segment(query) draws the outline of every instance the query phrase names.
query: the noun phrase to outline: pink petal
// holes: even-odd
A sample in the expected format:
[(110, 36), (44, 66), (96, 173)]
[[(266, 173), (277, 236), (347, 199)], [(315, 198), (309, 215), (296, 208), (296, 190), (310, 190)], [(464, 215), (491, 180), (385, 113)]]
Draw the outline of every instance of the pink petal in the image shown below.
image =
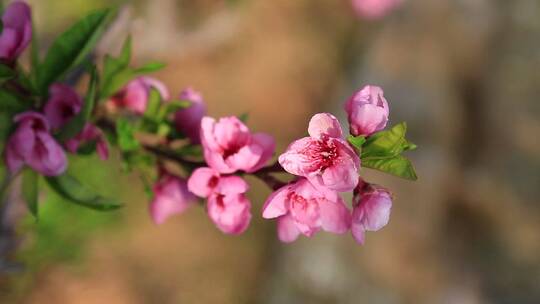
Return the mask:
[(227, 174), (235, 172), (237, 169), (233, 167), (229, 166), (229, 164), (227, 164), (223, 158), (223, 156), (220, 152), (213, 150), (209, 149), (205, 147), (203, 151), (205, 159), (208, 165), (215, 170), (220, 173)]
[(336, 117), (328, 113), (320, 113), (314, 115), (311, 119), (309, 123), (308, 132), (311, 137), (318, 139), (320, 139), (324, 136), (339, 138), (343, 136), (340, 124)]
[(46, 176), (54, 176), (62, 174), (67, 169), (67, 158), (62, 148), (51, 135), (42, 131), (38, 131), (36, 134), (36, 146), (26, 161), (30, 167)]
[(107, 160), (109, 156), (109, 151), (107, 143), (108, 142), (104, 139), (102, 138), (97, 140), (96, 145), (97, 154), (101, 160)]
[(260, 147), (263, 152), (259, 159), (259, 162), (253, 167), (246, 172), (250, 173), (258, 170), (264, 166), (272, 157), (274, 153), (275, 149), (275, 141), (273, 137), (265, 133), (257, 133), (252, 135), (252, 145), (256, 145)]
[(144, 76), (140, 78), (143, 83), (149, 88), (155, 88), (160, 94), (162, 99), (166, 101), (170, 99), (170, 95), (168, 90), (164, 83), (154, 78), (146, 76)]
[(245, 180), (238, 176), (221, 176), (214, 191), (221, 194), (226, 195), (236, 194), (240, 194), (244, 193), (248, 191), (249, 187)]
[(191, 192), (200, 197), (204, 198), (209, 196), (213, 191), (213, 190), (217, 184), (218, 180), (218, 175), (212, 168), (202, 167), (195, 170), (190, 177), (188, 181), (188, 188)]
[(300, 232), (296, 226), (294, 221), (290, 215), (285, 215), (278, 218), (277, 221), (278, 238), (283, 242), (288, 243), (292, 242), (296, 240), (300, 234)]
[(5, 59), (12, 60), (19, 56), (28, 45), (30, 42), (32, 33), (31, 18), (31, 11), (29, 6), (25, 3), (21, 1), (16, 1), (8, 5), (4, 12), (2, 19), (4, 29), (0, 37), (0, 57)]
[(319, 200), (320, 215), (322, 228), (326, 231), (335, 233), (340, 234), (347, 232), (349, 230), (351, 222), (351, 213), (344, 203), (341, 198), (336, 202), (325, 200)]
[(263, 151), (261, 147), (257, 145), (251, 145), (247, 146), (244, 146), (238, 150), (238, 152), (229, 156), (225, 161), (228, 167), (233, 168), (236, 170), (242, 170), (248, 172), (253, 171), (252, 169), (259, 163), (264, 151)]
[(368, 136), (375, 132), (383, 129), (386, 125), (388, 118), (383, 108), (371, 104), (367, 104), (360, 107), (355, 108), (352, 112), (349, 119), (351, 131), (352, 134), (356, 136), (360, 135), (364, 135)]
[(285, 152), (279, 156), (278, 160), (280, 164), (284, 169), (286, 171), (294, 175), (301, 176), (306, 176), (310, 175), (319, 171), (319, 167), (315, 162), (314, 164), (313, 158), (309, 156), (309, 150), (311, 145), (317, 144), (317, 140), (313, 138), (309, 137), (304, 137), (293, 142), (289, 146)]
[(353, 237), (358, 244), (363, 245), (365, 242), (365, 230), (363, 226), (355, 223), (353, 222), (351, 226), (351, 232)]
[(216, 123), (215, 119), (211, 117), (206, 116), (201, 119), (201, 142), (204, 148), (213, 151), (221, 151), (222, 150), (220, 146), (216, 140), (214, 136), (214, 131)]
[(214, 131), (214, 137), (219, 145), (223, 150), (231, 150), (238, 149), (245, 145), (249, 142), (250, 136), (249, 130), (245, 124), (236, 117), (231, 116), (220, 118), (219, 121), (215, 124)]
[(185, 180), (171, 176), (166, 176), (154, 186), (154, 198), (150, 205), (150, 213), (153, 220), (156, 224), (163, 224), (167, 218), (173, 215), (182, 213), (192, 204), (194, 203), (195, 198), (193, 194), (189, 192)]
[(263, 218), (269, 219), (278, 217), (286, 214), (288, 211), (286, 205), (287, 197), (290, 192), (290, 186), (286, 186), (282, 187), (272, 193), (267, 199), (264, 205), (262, 210), (263, 210), (262, 214)]
[(249, 200), (242, 194), (238, 194), (236, 195), (231, 195), (227, 196), (219, 195), (212, 195), (208, 198), (207, 209), (208, 215), (221, 231), (228, 234), (240, 234), (244, 232), (249, 225), (251, 219), (250, 206)]

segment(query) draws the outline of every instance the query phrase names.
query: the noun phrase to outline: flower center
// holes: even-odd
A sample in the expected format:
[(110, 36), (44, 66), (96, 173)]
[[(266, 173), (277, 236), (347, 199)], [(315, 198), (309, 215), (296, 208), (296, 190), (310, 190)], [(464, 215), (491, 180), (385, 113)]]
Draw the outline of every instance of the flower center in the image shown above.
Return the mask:
[(324, 138), (317, 141), (308, 146), (306, 153), (312, 163), (317, 170), (323, 171), (327, 168), (333, 166), (338, 156), (338, 148), (334, 142), (328, 139)]

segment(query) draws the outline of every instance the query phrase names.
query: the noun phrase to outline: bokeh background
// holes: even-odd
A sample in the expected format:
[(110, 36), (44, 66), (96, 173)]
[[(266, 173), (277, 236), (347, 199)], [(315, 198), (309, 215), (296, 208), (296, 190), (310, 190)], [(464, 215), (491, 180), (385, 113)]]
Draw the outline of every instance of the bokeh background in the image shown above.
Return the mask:
[[(408, 0), (382, 20), (366, 20), (356, 15), (349, 0), (140, 0), (136, 1), (78, 0), (31, 0), (37, 31), (44, 46), (76, 19), (94, 9), (121, 3), (121, 15), (99, 47), (100, 54), (117, 52), (127, 33), (133, 34), (135, 61), (162, 60), (169, 66), (155, 76), (164, 81), (175, 94), (188, 85), (203, 93), (212, 117), (250, 112), (249, 127), (274, 134), (278, 140), (278, 154), (292, 140), (305, 134), (309, 116), (325, 110), (344, 118), (342, 104), (354, 90), (368, 83), (382, 85), (391, 108), (391, 124), (408, 121), (410, 139), (420, 147), (409, 155), (416, 167), (419, 181), (409, 182), (365, 169), (364, 178), (392, 189), (396, 196), (389, 226), (378, 232), (368, 234), (366, 246), (357, 246), (351, 237), (322, 234), (287, 245), (277, 242), (274, 224), (255, 216), (250, 228), (243, 236), (225, 236), (212, 225), (201, 208), (193, 208), (157, 228), (147, 215), (148, 200), (137, 174), (123, 174), (117, 156), (106, 162), (82, 160), (71, 164), (95, 187), (126, 202), (126, 207), (115, 213), (101, 213), (73, 206), (50, 193), (44, 193), (39, 222), (27, 216), (13, 223), (3, 214), (2, 231), (15, 237), (18, 250), (0, 263), (0, 303), (353, 303), (450, 303), (462, 304), (499, 303), (540, 303), (540, 1), (534, 0)], [(250, 193), (256, 216), (269, 192), (258, 180), (250, 180), (253, 189)], [(4, 255), (14, 245), (2, 237), (0, 248)]]

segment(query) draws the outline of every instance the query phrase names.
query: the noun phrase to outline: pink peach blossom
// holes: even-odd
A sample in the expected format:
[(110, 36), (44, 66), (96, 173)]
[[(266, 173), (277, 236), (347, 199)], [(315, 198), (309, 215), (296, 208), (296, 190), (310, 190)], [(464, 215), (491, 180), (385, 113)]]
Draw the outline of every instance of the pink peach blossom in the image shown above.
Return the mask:
[(186, 209), (194, 203), (196, 198), (192, 193), (188, 191), (187, 183), (184, 179), (165, 173), (153, 187), (154, 197), (150, 205), (149, 209), (151, 217), (156, 224), (163, 224), (170, 216), (184, 212)]
[(49, 98), (44, 108), (44, 114), (53, 129), (58, 129), (64, 125), (77, 114), (80, 112), (83, 101), (76, 91), (64, 84), (56, 83), (49, 88)]
[(264, 166), (267, 161), (271, 158), (275, 148), (275, 141), (270, 135), (263, 133), (258, 133), (252, 134), (244, 123), (237, 118), (232, 116), (221, 118), (217, 121), (210, 117), (203, 117), (201, 124), (201, 142), (203, 146), (205, 159), (209, 166), (221, 173), (232, 173), (238, 170), (242, 170), (246, 172), (253, 172)]
[(73, 138), (66, 141), (65, 146), (68, 151), (75, 154), (81, 145), (90, 143), (94, 142), (96, 146), (96, 150), (99, 157), (103, 160), (108, 159), (109, 152), (107, 142), (104, 134), (99, 128), (94, 125), (90, 123), (86, 123), (86, 124), (82, 131)]
[(20, 1), (16, 1), (7, 6), (2, 17), (3, 29), (0, 35), (0, 59), (11, 61), (15, 60), (29, 44), (32, 35), (31, 12), (30, 7), (25, 3)]
[(378, 86), (366, 85), (366, 86), (352, 95), (345, 105), (345, 109), (348, 115), (348, 119), (350, 126), (350, 133), (356, 136), (361, 135), (368, 136), (375, 132), (384, 129), (388, 121), (389, 109), (387, 101), (384, 97), (382, 89)]
[(321, 230), (339, 234), (347, 232), (350, 226), (351, 216), (349, 209), (346, 207), (343, 200), (337, 192), (312, 183), (307, 178), (300, 178), (300, 179), (281, 188), (274, 192), (266, 201), (263, 207), (263, 218), (270, 219), (277, 218), (278, 232), (279, 239), (284, 242), (293, 242), (301, 233), (309, 237)]
[(251, 218), (251, 211), (250, 213), (251, 204), (244, 194), (234, 194), (224, 195), (215, 193), (209, 196), (206, 208), (209, 216), (215, 224), (223, 233), (230, 234), (241, 234), (248, 228)]
[(44, 116), (40, 113), (28, 111), (15, 116), (14, 121), (18, 124), (17, 128), (7, 141), (5, 153), (6, 164), (10, 172), (14, 173), (21, 169), (25, 164), (46, 176), (54, 176), (62, 174), (67, 167), (67, 159), (63, 149), (49, 133), (50, 129), (49, 124)]
[(200, 135), (201, 121), (206, 113), (206, 106), (200, 93), (197, 92), (190, 88), (187, 88), (181, 92), (179, 96), (181, 100), (186, 100), (191, 102), (190, 106), (184, 109), (179, 110), (175, 114), (174, 120), (177, 130), (185, 134), (189, 138), (192, 143), (196, 144), (200, 143)]
[(152, 88), (158, 90), (163, 100), (169, 100), (169, 93), (165, 85), (159, 80), (150, 77), (142, 76), (144, 77), (139, 77), (131, 81), (119, 92), (112, 97), (108, 102), (115, 107), (127, 109), (137, 114), (142, 115), (146, 111), (149, 95)]
[(379, 19), (383, 17), (399, 6), (404, 0), (352, 0), (352, 4), (357, 14), (361, 17), (369, 19)]
[(351, 231), (354, 238), (359, 244), (364, 244), (365, 240), (365, 231), (377, 231), (386, 226), (389, 220), (392, 204), (392, 198), (390, 192), (382, 187), (360, 183), (359, 186), (359, 191), (356, 191), (353, 201), (353, 209)]
[(239, 234), (244, 232), (247, 228), (251, 219), (251, 211), (250, 213), (251, 203), (245, 196), (249, 186), (240, 176), (222, 176), (219, 172), (214, 169), (206, 167), (195, 169), (188, 181), (188, 188), (191, 192), (200, 197), (207, 198), (207, 212), (210, 218), (221, 231), (228, 234)]
[(278, 160), (282, 167), (288, 172), (295, 175), (306, 177), (313, 183), (320, 184), (330, 189), (342, 192), (350, 191), (355, 187), (358, 182), (358, 171), (360, 167), (360, 159), (346, 141), (342, 139), (342, 132), (338, 121), (333, 115), (326, 113), (321, 113), (313, 116), (309, 124), (308, 132), (311, 137), (305, 137), (295, 141), (287, 148), (286, 152), (280, 155)]

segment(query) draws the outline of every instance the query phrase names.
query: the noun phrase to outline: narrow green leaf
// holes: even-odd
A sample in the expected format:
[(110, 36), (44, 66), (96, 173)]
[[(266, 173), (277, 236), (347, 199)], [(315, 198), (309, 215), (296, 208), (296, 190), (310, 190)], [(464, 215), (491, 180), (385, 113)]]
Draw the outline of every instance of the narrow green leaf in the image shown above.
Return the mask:
[(102, 91), (103, 91), (105, 87), (109, 85), (115, 75), (128, 67), (131, 57), (132, 49), (131, 36), (128, 36), (124, 42), (121, 52), (117, 58), (108, 55), (105, 57), (104, 64), (103, 72)]
[(410, 180), (417, 180), (417, 176), (411, 162), (406, 158), (400, 155), (391, 158), (379, 159), (372, 159), (362, 160), (362, 166), (378, 170), (387, 173)]
[(16, 75), (15, 71), (6, 65), (2, 64), (0, 64), (0, 83), (2, 83), (15, 77)]
[(356, 148), (357, 151), (362, 151), (362, 146), (366, 141), (366, 140), (365, 136), (357, 136), (349, 135), (347, 138), (347, 140), (352, 146)]
[(46, 180), (51, 188), (67, 200), (74, 203), (88, 208), (100, 211), (105, 211), (114, 210), (123, 206), (117, 202), (99, 195), (84, 185), (74, 177), (67, 174), (53, 177), (47, 177)]
[(45, 93), (49, 85), (63, 76), (71, 69), (82, 63), (93, 49), (107, 26), (116, 14), (116, 10), (110, 9), (105, 9), (94, 12), (77, 22), (71, 27), (57, 38), (49, 49), (38, 71), (38, 77), (37, 82), (40, 92)]
[(134, 136), (135, 128), (130, 122), (123, 118), (119, 118), (116, 122), (117, 142), (120, 149), (125, 152), (128, 151), (132, 151), (137, 150), (140, 146), (140, 144)]
[(30, 212), (37, 218), (38, 216), (38, 183), (39, 175), (34, 171), (30, 169), (25, 169), (23, 173), (22, 180), (22, 185), (21, 189), (23, 198)]
[(161, 104), (161, 96), (158, 90), (152, 87), (148, 96), (147, 108), (144, 114), (145, 119), (146, 118), (154, 121), (158, 119), (159, 112)]
[(137, 68), (134, 69), (134, 73), (139, 74), (145, 74), (152, 73), (158, 71), (162, 69), (167, 65), (163, 63), (155, 61), (156, 62), (150, 62), (146, 64), (141, 67)]
[(68, 122), (61, 130), (58, 135), (58, 138), (62, 141), (64, 141), (74, 137), (82, 131), (85, 125), (90, 118), (95, 104), (96, 94), (96, 90), (98, 79), (97, 72), (94, 66), (91, 74), (91, 78), (81, 111)]

